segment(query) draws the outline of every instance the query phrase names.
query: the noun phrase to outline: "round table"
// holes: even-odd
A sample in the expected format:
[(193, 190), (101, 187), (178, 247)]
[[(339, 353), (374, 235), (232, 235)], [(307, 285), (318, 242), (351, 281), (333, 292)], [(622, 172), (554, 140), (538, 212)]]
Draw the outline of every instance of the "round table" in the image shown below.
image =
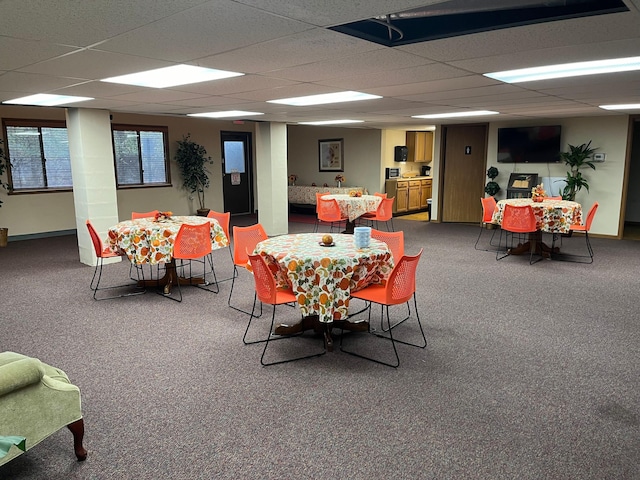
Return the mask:
[(381, 197), (374, 195), (363, 195), (359, 197), (351, 196), (347, 194), (331, 194), (327, 195), (323, 195), (322, 198), (335, 199), (339, 206), (340, 212), (343, 217), (348, 219), (345, 231), (345, 233), (353, 233), (353, 229), (355, 225), (355, 220), (364, 214), (370, 212), (375, 212), (382, 201)]

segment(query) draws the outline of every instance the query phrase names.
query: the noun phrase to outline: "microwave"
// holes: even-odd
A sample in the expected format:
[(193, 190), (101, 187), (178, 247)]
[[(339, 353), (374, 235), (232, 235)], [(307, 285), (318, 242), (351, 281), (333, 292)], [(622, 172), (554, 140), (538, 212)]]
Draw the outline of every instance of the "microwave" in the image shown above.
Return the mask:
[(401, 174), (400, 173), (400, 168), (385, 168), (385, 179), (387, 179), (400, 178)]

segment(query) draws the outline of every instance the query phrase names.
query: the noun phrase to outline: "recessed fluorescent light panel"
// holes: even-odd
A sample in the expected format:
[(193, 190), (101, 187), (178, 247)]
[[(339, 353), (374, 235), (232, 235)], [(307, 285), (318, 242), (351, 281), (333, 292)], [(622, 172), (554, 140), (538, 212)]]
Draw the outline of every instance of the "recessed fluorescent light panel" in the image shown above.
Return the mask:
[(188, 116), (196, 117), (219, 118), (242, 117), (260, 115), (264, 114), (260, 112), (240, 111), (221, 111), (219, 112), (208, 112), (192, 114), (188, 114)]
[(23, 97), (5, 101), (1, 103), (8, 104), (30, 105), (37, 106), (54, 106), (91, 100), (95, 98), (89, 97), (70, 96), (64, 95), (42, 94), (36, 94), (29, 96)]
[(365, 121), (361, 120), (354, 120), (344, 119), (342, 120), (336, 120), (316, 121), (302, 122), (298, 122), (298, 124), (303, 125), (332, 125), (343, 124), (362, 123)]
[(307, 96), (280, 99), (267, 101), (267, 103), (275, 103), (296, 106), (305, 106), (337, 103), (376, 99), (383, 98), (380, 96), (352, 91), (343, 91), (345, 92), (340, 92)]
[(176, 65), (169, 67), (161, 68), (137, 73), (113, 77), (102, 79), (101, 81), (106, 82), (140, 86), (144, 87), (161, 88), (197, 83), (216, 80), (244, 75), (245, 74), (234, 72), (187, 65)]
[(458, 112), (450, 113), (433, 114), (425, 115), (420, 115), (412, 116), (412, 118), (430, 119), (449, 118), (470, 117), (479, 116), (494, 115), (500, 113), (495, 111), (481, 110), (479, 111)]
[(611, 59), (571, 63), (536, 67), (489, 73), (483, 75), (506, 83), (514, 83), (581, 76), (619, 72), (640, 70), (640, 57), (627, 57), (625, 58)]
[(620, 104), (614, 105), (616, 104), (608, 105), (600, 105), (599, 108), (607, 110), (633, 110), (637, 109), (640, 110), (640, 103), (636, 104)]

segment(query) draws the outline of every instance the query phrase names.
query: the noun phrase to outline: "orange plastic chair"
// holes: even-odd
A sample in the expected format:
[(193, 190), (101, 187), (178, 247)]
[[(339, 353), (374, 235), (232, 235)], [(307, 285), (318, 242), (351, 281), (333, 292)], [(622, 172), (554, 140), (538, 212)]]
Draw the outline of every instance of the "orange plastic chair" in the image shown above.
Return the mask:
[[(553, 255), (553, 258), (562, 260), (571, 261), (578, 263), (593, 263), (593, 255), (594, 257), (593, 249), (590, 242), (589, 233), (594, 218), (599, 205), (598, 201), (593, 203), (588, 212), (585, 223), (581, 225), (574, 224), (570, 225), (570, 233), (575, 232), (579, 232), (584, 233), (587, 250), (588, 254), (586, 255), (565, 254)], [(581, 259), (589, 259), (587, 260), (579, 260)]]
[(371, 237), (378, 240), (382, 241), (387, 244), (392, 253), (393, 258), (394, 262), (399, 260), (404, 254), (404, 236), (403, 231), (394, 232), (390, 232), (378, 230), (371, 228)]
[[(340, 347), (343, 352), (395, 368), (399, 366), (400, 362), (397, 350), (396, 343), (400, 343), (425, 349), (427, 342), (419, 316), (415, 292), (416, 284), (416, 271), (423, 249), (416, 255), (412, 256), (405, 255), (399, 259), (385, 284), (378, 284), (370, 285), (361, 290), (351, 293), (351, 297), (360, 299), (369, 302), (368, 311), (368, 319), (370, 324), (371, 316), (371, 307), (374, 302), (382, 306), (382, 315), (384, 319), (386, 311), (387, 330), (388, 336), (369, 330), (374, 335), (391, 341), (395, 358), (395, 364), (354, 352), (343, 349), (344, 333), (341, 337)], [(394, 338), (393, 331), (402, 321), (392, 326), (389, 313), (389, 307), (406, 303), (408, 304), (413, 297), (414, 310), (417, 323), (419, 327), (422, 339), (419, 343), (408, 342)]]
[[(208, 222), (196, 225), (182, 224), (175, 238), (172, 258), (173, 260), (173, 265), (167, 265), (167, 268), (173, 268), (176, 273), (176, 278), (178, 278), (178, 269), (180, 269), (182, 277), (189, 280), (188, 284), (208, 291), (212, 293), (219, 293), (219, 286), (217, 281), (213, 262), (211, 240), (211, 224)], [(180, 302), (182, 301), (181, 280), (176, 281), (178, 289), (178, 297), (174, 298), (171, 293), (165, 293), (161, 290), (157, 291), (164, 296)], [(201, 263), (203, 267), (202, 277), (193, 277), (192, 263)], [(213, 282), (207, 281), (207, 274), (213, 275)], [(195, 278), (199, 279), (200, 283), (194, 283)], [(188, 265), (188, 274), (185, 273)], [(207, 272), (207, 263), (209, 268)]]
[[(501, 250), (496, 250), (496, 260), (499, 260), (509, 255), (509, 248), (513, 246), (513, 238), (518, 234), (520, 244), (528, 241), (524, 238), (524, 234), (531, 234), (537, 232), (537, 225), (534, 213), (531, 205), (517, 206), (507, 204), (504, 208), (499, 245), (501, 245), (503, 230), (506, 234), (505, 245), (510, 245), (502, 256), (500, 256)], [(532, 243), (530, 250), (530, 256), (529, 263), (532, 264), (542, 259), (542, 256), (534, 261), (533, 260), (534, 247)], [(511, 237), (511, 243), (508, 242)]]
[[(265, 356), (268, 346), (271, 341), (297, 336), (299, 334), (273, 337), (274, 333), (276, 305), (291, 304), (296, 302), (296, 296), (289, 290), (278, 289), (275, 278), (264, 259), (261, 255), (247, 254), (254, 276), (255, 290), (253, 306), (243, 339), (244, 344), (261, 343), (265, 343), (260, 361), (263, 366), (279, 364), (323, 355), (327, 351), (324, 347), (322, 352), (291, 358), (269, 362), (265, 362)], [(254, 341), (247, 341), (246, 338), (253, 318), (258, 318), (254, 314), (258, 299), (263, 304), (269, 304), (273, 307), (270, 330), (266, 339)]]
[(132, 219), (133, 220), (145, 218), (151, 218), (155, 217), (156, 214), (159, 213), (159, 210), (152, 210), (154, 211), (146, 212), (132, 212), (131, 220)]
[(382, 198), (387, 198), (387, 193), (376, 192), (375, 191), (373, 195), (378, 196)]
[(92, 224), (90, 220), (86, 220), (86, 224), (92, 243), (97, 260), (92, 279), (90, 283), (90, 287), (93, 292), (93, 296), (94, 300), (102, 300), (122, 297), (143, 294), (145, 290), (130, 292), (129, 293), (98, 298), (97, 293), (100, 290), (115, 289), (117, 288), (132, 287), (141, 288), (136, 284), (130, 283), (99, 288), (101, 279), (104, 259), (126, 257), (124, 254), (120, 254), (113, 252), (108, 248), (104, 247), (99, 235)]
[(239, 275), (238, 267), (248, 270), (250, 265), (248, 254), (253, 251), (258, 243), (269, 238), (261, 224), (257, 223), (248, 227), (233, 226), (233, 255), (234, 269), (231, 287), (228, 299), (228, 305), (234, 309), (247, 314), (251, 314), (251, 312), (246, 311), (232, 305), (231, 301), (235, 280)]
[(338, 203), (335, 199), (327, 199), (319, 196), (317, 207), (317, 215), (318, 221), (315, 226), (315, 231), (317, 232), (320, 222), (330, 223), (330, 231), (332, 233), (335, 225), (339, 230), (341, 225), (344, 222), (346, 227), (346, 222), (348, 219), (342, 216)]
[(493, 241), (496, 231), (498, 225), (492, 222), (492, 217), (494, 212), (497, 204), (496, 199), (492, 196), (488, 196), (490, 197), (480, 198), (482, 207), (483, 213), (482, 219), (480, 225), (480, 231), (475, 244), (474, 247), (477, 250), (490, 251), (495, 251), (495, 249), (490, 249), (478, 248), (478, 244), (482, 235), (483, 231), (486, 229), (487, 225), (494, 225), (494, 229), (491, 237), (489, 243), (490, 246), (497, 247), (493, 243)]
[[(226, 237), (228, 241), (228, 249), (231, 260), (233, 265), (233, 256), (231, 246), (231, 240), (229, 228), (230, 224), (230, 212), (225, 212), (223, 213), (210, 210), (206, 217), (213, 218), (218, 221), (223, 230)], [(223, 280), (219, 280), (219, 282), (226, 281), (231, 279), (231, 277)]]
[(562, 196), (547, 196), (549, 197), (544, 197), (545, 200), (562, 200)]
[[(389, 198), (383, 198), (377, 209), (375, 213), (369, 213), (362, 216), (363, 220), (371, 222), (372, 227), (374, 221), (376, 228), (378, 228), (378, 222), (385, 222), (388, 231), (394, 231), (393, 220), (393, 204), (395, 197)], [(391, 222), (391, 230), (389, 230), (389, 222)]]

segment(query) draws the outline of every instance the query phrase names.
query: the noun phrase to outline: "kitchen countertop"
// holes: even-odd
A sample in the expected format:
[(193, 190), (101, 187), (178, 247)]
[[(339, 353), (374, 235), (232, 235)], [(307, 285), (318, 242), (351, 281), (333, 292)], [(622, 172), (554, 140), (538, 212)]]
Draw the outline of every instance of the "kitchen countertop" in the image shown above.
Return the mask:
[(406, 181), (415, 180), (430, 179), (434, 178), (431, 176), (417, 176), (413, 177), (404, 177), (390, 178), (386, 180), (393, 181)]

